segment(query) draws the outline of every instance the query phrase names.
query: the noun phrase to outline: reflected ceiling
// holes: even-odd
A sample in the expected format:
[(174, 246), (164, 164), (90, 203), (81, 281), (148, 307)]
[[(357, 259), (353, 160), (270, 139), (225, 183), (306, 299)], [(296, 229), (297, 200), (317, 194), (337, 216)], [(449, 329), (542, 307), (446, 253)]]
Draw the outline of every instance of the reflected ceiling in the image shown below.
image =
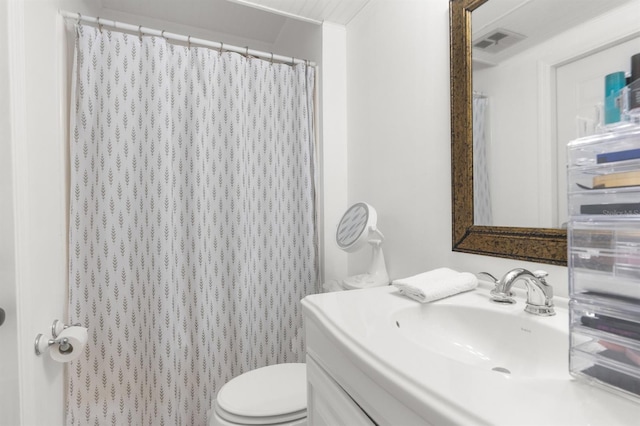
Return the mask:
[(497, 29), (503, 29), (526, 37), (521, 41), (517, 42), (510, 47), (495, 53), (488, 53), (474, 47), (474, 66), (481, 62), (486, 66), (497, 64), (526, 49), (550, 38), (568, 29), (627, 2), (630, 0), (491, 0), (474, 11), (472, 28), (474, 44), (493, 32)]

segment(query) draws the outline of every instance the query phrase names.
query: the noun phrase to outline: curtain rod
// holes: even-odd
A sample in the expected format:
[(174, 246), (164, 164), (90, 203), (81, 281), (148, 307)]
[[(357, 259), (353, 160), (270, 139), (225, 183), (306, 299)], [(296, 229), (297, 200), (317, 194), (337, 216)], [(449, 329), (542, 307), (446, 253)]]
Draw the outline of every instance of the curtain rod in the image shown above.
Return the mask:
[(302, 59), (294, 58), (256, 50), (245, 47), (239, 47), (188, 36), (173, 33), (163, 30), (159, 30), (146, 27), (133, 25), (98, 17), (84, 16), (77, 12), (59, 11), (60, 15), (67, 19), (72, 19), (78, 22), (84, 22), (96, 24), (100, 27), (105, 26), (121, 30), (137, 33), (141, 35), (149, 35), (161, 37), (169, 40), (173, 40), (187, 43), (190, 45), (194, 44), (219, 50), (236, 52), (246, 56), (252, 56), (267, 60), (291, 64), (305, 64), (315, 67), (316, 63)]

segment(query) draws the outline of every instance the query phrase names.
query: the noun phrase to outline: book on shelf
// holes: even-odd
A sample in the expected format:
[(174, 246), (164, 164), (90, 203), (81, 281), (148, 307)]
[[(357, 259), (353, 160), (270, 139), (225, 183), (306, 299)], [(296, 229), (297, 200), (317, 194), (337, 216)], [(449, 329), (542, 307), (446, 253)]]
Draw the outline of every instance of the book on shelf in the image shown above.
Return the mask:
[(607, 204), (589, 204), (580, 206), (580, 214), (591, 215), (640, 215), (640, 203), (609, 203)]
[(596, 161), (598, 164), (623, 161), (634, 159), (640, 159), (640, 148), (636, 149), (632, 149), (614, 152), (604, 153), (596, 155)]
[(640, 170), (633, 170), (633, 171), (613, 173), (593, 177), (593, 189), (612, 188), (632, 186), (640, 186)]

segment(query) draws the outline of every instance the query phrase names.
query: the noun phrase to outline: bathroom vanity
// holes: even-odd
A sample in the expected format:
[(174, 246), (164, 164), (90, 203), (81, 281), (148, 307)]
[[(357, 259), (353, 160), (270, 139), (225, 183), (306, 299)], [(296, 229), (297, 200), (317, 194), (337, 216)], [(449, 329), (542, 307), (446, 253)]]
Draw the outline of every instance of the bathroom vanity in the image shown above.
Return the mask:
[(525, 312), (525, 292), (516, 288), (516, 305), (491, 304), (488, 283), (482, 281), (478, 289), (427, 304), (421, 304), (399, 295), (393, 286), (308, 296), (302, 301), (307, 339), (308, 417), (310, 425), (348, 424), (353, 425), (439, 425), (443, 424), (544, 425), (590, 425), (637, 424), (640, 404), (574, 379), (568, 370), (569, 325), (566, 299), (555, 298), (556, 315), (547, 317), (536, 316)]

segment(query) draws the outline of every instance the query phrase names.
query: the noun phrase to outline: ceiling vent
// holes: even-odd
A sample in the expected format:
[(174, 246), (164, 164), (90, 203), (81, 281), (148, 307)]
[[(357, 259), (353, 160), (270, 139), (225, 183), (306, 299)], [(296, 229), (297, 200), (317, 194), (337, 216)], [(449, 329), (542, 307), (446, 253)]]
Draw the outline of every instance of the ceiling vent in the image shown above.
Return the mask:
[(514, 33), (514, 32), (499, 28), (477, 39), (473, 43), (473, 47), (479, 49), (484, 52), (491, 53), (498, 53), (525, 39), (526, 37), (520, 34)]

